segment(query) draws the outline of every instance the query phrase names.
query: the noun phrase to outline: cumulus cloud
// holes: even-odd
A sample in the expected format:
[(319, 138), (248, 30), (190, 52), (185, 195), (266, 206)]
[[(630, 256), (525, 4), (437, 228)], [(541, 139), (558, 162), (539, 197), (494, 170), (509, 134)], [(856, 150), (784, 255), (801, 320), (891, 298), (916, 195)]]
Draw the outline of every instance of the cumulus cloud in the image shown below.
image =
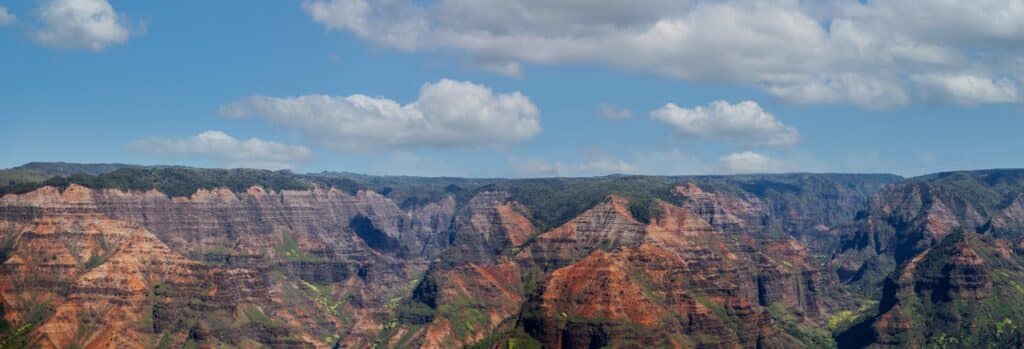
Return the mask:
[(0, 5), (0, 26), (10, 25), (16, 21), (16, 16), (8, 11), (4, 6)]
[(600, 115), (606, 119), (613, 120), (622, 120), (629, 119), (633, 117), (633, 111), (629, 109), (616, 106), (608, 104), (601, 104), (599, 107), (599, 111)]
[(312, 155), (312, 151), (304, 146), (290, 145), (254, 138), (239, 140), (223, 132), (211, 130), (203, 132), (189, 138), (153, 138), (138, 140), (130, 144), (130, 147), (138, 151), (157, 155), (175, 157), (193, 157), (211, 160), (225, 167), (244, 167), (274, 169), (280, 169), (291, 168), (308, 160)]
[(124, 15), (117, 13), (107, 0), (52, 0), (42, 4), (37, 10), (37, 16), (42, 26), (33, 33), (34, 40), (46, 46), (61, 48), (80, 48), (99, 51), (113, 45), (121, 44), (128, 40), (133, 33), (129, 25), (124, 19)]
[[(344, 31), (379, 45), (405, 51), (460, 51), (487, 62), (502, 62), (483, 67), (509, 75), (521, 75), (520, 62), (539, 64), (600, 64), (696, 82), (730, 83), (756, 87), (789, 101), (803, 103), (848, 103), (871, 109), (892, 108), (914, 102), (917, 89), (935, 87), (911, 76), (972, 74), (996, 82), (1019, 84), (1024, 75), (1018, 68), (1024, 47), (1024, 3), (1014, 0), (949, 1), (945, 0), (830, 1), (766, 0), (685, 1), (651, 0), (629, 1), (451, 0), (424, 2), (409, 0), (305, 0), (301, 5), (314, 21), (332, 30)], [(985, 85), (971, 84), (929, 96), (954, 103), (1002, 101), (1007, 98), (993, 98)]]
[(782, 172), (787, 170), (787, 165), (783, 162), (761, 154), (749, 151), (745, 151), (722, 156), (719, 160), (719, 169), (728, 173), (759, 173)]
[(559, 161), (551, 162), (541, 158), (533, 157), (525, 159), (510, 159), (510, 168), (513, 176), (520, 177), (577, 177), (632, 173), (636, 172), (636, 167), (628, 162), (609, 157), (595, 158), (576, 163), (566, 163)]
[(692, 108), (684, 108), (671, 103), (650, 113), (651, 118), (671, 126), (675, 134), (683, 138), (691, 138), (723, 140), (740, 144), (777, 146), (794, 144), (799, 141), (799, 134), (797, 130), (782, 123), (772, 114), (763, 110), (756, 102), (748, 101), (731, 104), (725, 101), (715, 101), (706, 106), (699, 106)]
[(473, 148), (513, 143), (531, 138), (541, 131), (539, 111), (529, 98), (519, 93), (496, 94), (488, 87), (472, 83), (444, 79), (436, 83), (427, 83), (422, 86), (417, 100), (403, 105), (391, 99), (361, 95), (342, 97), (315, 95), (283, 98), (260, 96), (249, 97), (221, 107), (221, 114), (229, 118), (257, 117), (285, 127), (298, 129), (311, 140), (328, 148), (351, 152), (364, 152), (387, 149), (414, 149), (420, 147), (455, 148)]

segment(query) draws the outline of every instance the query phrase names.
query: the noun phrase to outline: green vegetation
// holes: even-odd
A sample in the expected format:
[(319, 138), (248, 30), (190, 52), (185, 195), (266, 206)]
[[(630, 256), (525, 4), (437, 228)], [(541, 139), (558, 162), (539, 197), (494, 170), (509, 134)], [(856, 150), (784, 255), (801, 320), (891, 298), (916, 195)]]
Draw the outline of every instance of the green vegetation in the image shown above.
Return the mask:
[(148, 167), (144, 168), (124, 168), (111, 172), (98, 175), (76, 174), (66, 177), (55, 177), (47, 180), (42, 184), (64, 187), (72, 183), (83, 185), (92, 188), (114, 188), (124, 190), (144, 191), (154, 189), (158, 190), (170, 196), (188, 196), (200, 189), (212, 189), (223, 187), (236, 191), (243, 191), (252, 186), (261, 186), (269, 190), (288, 190), (309, 189), (313, 184), (287, 171), (273, 171), (246, 169), (204, 169), (177, 167)]
[(397, 304), (395, 312), (399, 321), (405, 324), (412, 324), (416, 325), (429, 323), (433, 318), (435, 314), (435, 311), (427, 305), (413, 300), (409, 300)]
[(253, 306), (245, 309), (244, 312), (245, 318), (249, 323), (258, 324), (267, 327), (274, 327), (275, 325), (272, 319), (268, 316), (260, 309), (257, 307)]
[(318, 306), (329, 315), (334, 316), (339, 316), (340, 314), (339, 310), (345, 305), (345, 299), (335, 299), (332, 294), (329, 286), (319, 286), (308, 282), (304, 280), (299, 280), (309, 292)]
[[(958, 230), (945, 238), (918, 261), (913, 271), (911, 284), (901, 284), (895, 295), (900, 305), (899, 309), (884, 309), (895, 312), (912, 327), (897, 338), (905, 344), (917, 343), (926, 348), (950, 348), (959, 347), (1000, 348), (1019, 347), (1023, 346), (1024, 322), (1024, 293), (1020, 290), (1018, 280), (1024, 280), (1024, 264), (1020, 254), (1003, 255), (998, 248), (990, 243), (989, 238), (970, 232)], [(952, 288), (953, 279), (964, 276), (949, 272), (959, 267), (954, 265), (963, 248), (968, 248), (983, 260), (983, 265), (970, 266), (969, 272), (977, 274), (966, 277), (980, 277), (985, 273), (991, 276), (991, 288), (984, 284), (976, 285), (977, 289), (959, 290)]]
[(856, 310), (845, 310), (837, 311), (829, 317), (826, 327), (831, 332), (836, 333), (847, 329), (851, 326), (864, 320), (865, 317), (876, 311), (879, 302), (874, 300), (864, 300), (858, 303), (862, 305)]
[(156, 347), (159, 349), (166, 349), (170, 348), (172, 337), (171, 333), (167, 332), (160, 336), (160, 338)]
[(10, 169), (12, 170), (0, 170), (0, 195), (13, 192), (24, 192), (32, 190), (38, 187), (42, 182), (51, 177), (51, 176), (33, 171), (19, 170)]
[(657, 205), (657, 201), (650, 197), (641, 197), (630, 202), (629, 209), (632, 216), (639, 221), (646, 224), (650, 223), (652, 218), (660, 218), (661, 213), (661, 207)]
[(526, 269), (521, 274), (522, 285), (523, 285), (524, 296), (528, 296), (536, 290), (538, 286), (538, 278), (537, 274), (542, 273), (538, 270), (534, 269)]
[(34, 326), (35, 324), (27, 323), (17, 328), (13, 328), (4, 320), (0, 320), (0, 349), (4, 349), (27, 348), (29, 339), (27, 336)]
[(100, 253), (92, 255), (83, 264), (83, 269), (90, 270), (106, 262), (107, 259), (114, 254), (117, 246), (111, 245), (103, 236), (97, 238), (97, 243), (101, 249)]
[(622, 196), (634, 203), (630, 207), (631, 213), (639, 220), (648, 220), (652, 213), (655, 199), (678, 203), (681, 199), (671, 191), (680, 181), (671, 177), (625, 176), (609, 176), (590, 178), (555, 178), (512, 180), (496, 184), (487, 189), (508, 191), (512, 196), (512, 200), (522, 203), (528, 209), (529, 217), (540, 230), (545, 230), (562, 224), (591, 208), (612, 194)]
[(487, 315), (480, 309), (487, 309), (484, 307), (472, 306), (468, 300), (460, 299), (450, 304), (442, 305), (438, 307), (438, 313), (447, 318), (451, 322), (452, 330), (455, 336), (461, 338), (466, 338), (474, 335), (477, 329), (485, 328), (489, 326), (489, 321)]
[(31, 305), (30, 306), (21, 323), (16, 326), (6, 321), (3, 302), (0, 302), (0, 349), (19, 349), (28, 347), (29, 335), (33, 328), (40, 325), (54, 313), (54, 307), (49, 300), (38, 301), (37, 295), (33, 294), (22, 298), (21, 302)]
[(123, 168), (142, 167), (137, 165), (132, 165), (117, 163), (106, 163), (90, 164), (59, 162), (32, 162), (10, 169), (16, 171), (25, 171), (37, 173), (48, 176), (67, 176), (79, 173), (91, 175), (97, 175), (114, 171)]
[(781, 303), (774, 303), (766, 308), (768, 312), (785, 333), (791, 336), (802, 344), (803, 348), (835, 348), (836, 344), (833, 339), (831, 333), (822, 329), (806, 324), (802, 323), (794, 317), (792, 313)]
[(460, 203), (465, 203), (483, 187), (507, 180), (503, 179), (432, 177), (392, 176), (371, 176), (340, 172), (322, 172), (324, 173), (306, 175), (311, 181), (327, 186), (341, 187), (333, 184), (337, 181), (344, 181), (355, 190), (360, 189), (368, 189), (388, 197), (404, 209), (419, 207), (451, 197)]
[[(487, 349), (491, 348), (510, 349), (539, 349), (543, 348), (543, 344), (539, 341), (525, 332), (520, 326), (511, 330), (505, 331), (499, 331), (495, 332), (476, 343), (466, 346), (465, 349)], [(511, 325), (514, 323), (514, 317), (505, 321)]]
[(59, 176), (68, 176), (75, 174), (97, 175), (113, 171), (121, 168), (134, 166), (121, 164), (83, 164), (56, 162), (35, 162), (0, 171), (0, 194), (30, 191), (36, 188), (48, 179)]
[(106, 259), (104, 255), (92, 255), (84, 264), (84, 269), (86, 270), (90, 270), (99, 265), (105, 262)]
[(509, 349), (540, 349), (544, 347), (539, 341), (532, 337), (524, 334), (524, 337), (513, 337), (508, 340), (506, 348)]
[(294, 262), (321, 262), (323, 259), (309, 255), (299, 247), (295, 237), (288, 233), (283, 233), (281, 243), (279, 247), (279, 251), (286, 260)]

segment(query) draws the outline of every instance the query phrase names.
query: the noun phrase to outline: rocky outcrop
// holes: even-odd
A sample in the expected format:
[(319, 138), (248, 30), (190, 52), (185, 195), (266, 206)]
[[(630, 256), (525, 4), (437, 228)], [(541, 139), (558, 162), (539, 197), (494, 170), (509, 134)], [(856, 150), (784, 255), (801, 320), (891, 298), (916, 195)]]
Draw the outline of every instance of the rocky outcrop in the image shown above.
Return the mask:
[(752, 195), (706, 192), (694, 183), (689, 183), (676, 187), (675, 191), (683, 198), (683, 207), (699, 216), (717, 229), (725, 231), (754, 233), (765, 231), (769, 222), (769, 210), (767, 204), (758, 198)]
[(521, 260), (528, 260), (527, 263), (540, 267), (543, 271), (549, 271), (583, 258), (596, 249), (610, 250), (622, 246), (636, 246), (643, 241), (645, 226), (630, 215), (627, 199), (615, 196), (610, 196), (604, 201), (563, 225), (537, 236), (535, 241), (527, 247), (523, 253), (516, 257)]
[[(670, 313), (645, 297), (638, 281), (629, 279), (629, 271), (620, 254), (613, 256), (599, 249), (578, 263), (553, 271), (549, 280), (538, 293), (536, 304), (529, 305), (536, 308), (525, 320), (524, 326), (537, 338), (551, 348), (590, 348), (610, 345), (613, 339), (618, 341), (626, 339), (612, 334), (611, 327), (637, 326), (647, 329), (660, 327), (662, 319)], [(652, 335), (629, 339), (644, 345), (665, 344), (650, 331)]]

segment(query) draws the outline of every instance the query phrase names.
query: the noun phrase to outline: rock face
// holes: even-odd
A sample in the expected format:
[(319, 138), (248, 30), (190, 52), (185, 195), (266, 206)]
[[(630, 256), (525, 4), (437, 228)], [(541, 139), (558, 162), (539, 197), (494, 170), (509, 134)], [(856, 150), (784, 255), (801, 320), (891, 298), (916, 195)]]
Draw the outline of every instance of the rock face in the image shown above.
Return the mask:
[[(659, 207), (661, 214), (648, 225), (641, 224), (629, 216), (624, 199), (612, 197), (576, 220), (539, 236), (534, 245), (520, 253), (521, 264), (543, 269), (556, 265), (569, 264), (553, 271), (527, 304), (521, 325), (548, 348), (584, 348), (608, 346), (643, 347), (789, 347), (804, 345), (775, 324), (767, 307), (777, 307), (809, 324), (819, 320), (828, 303), (819, 292), (821, 276), (805, 249), (789, 237), (774, 242), (719, 230), (694, 212), (662, 202)], [(618, 240), (604, 242), (609, 238), (592, 229), (583, 229), (594, 220), (610, 222), (626, 233)]]
[(909, 260), (899, 274), (888, 280), (878, 312), (838, 336), (844, 347), (864, 347), (869, 345), (899, 347), (927, 347), (949, 345), (968, 347), (980, 346), (1019, 347), (1023, 344), (1019, 322), (1024, 319), (1020, 312), (1024, 304), (1024, 294), (1019, 287), (1018, 280), (1024, 275), (1020, 255), (1000, 246), (991, 238), (964, 231), (955, 231), (941, 242)]
[(1012, 241), (1021, 241), (1024, 237), (1024, 212), (1021, 208), (1021, 196), (1024, 191), (1024, 171), (993, 170), (987, 171), (945, 173), (911, 179), (885, 188), (873, 198), (870, 205), (856, 222), (839, 229), (843, 235), (833, 260), (842, 279), (859, 287), (877, 289), (883, 279), (900, 265), (939, 242), (956, 229), (960, 228)]
[(403, 304), (399, 311), (412, 312), (417, 309), (432, 315), (422, 321), (404, 321), (395, 331), (382, 334), (383, 337), (390, 337), (390, 346), (418, 346), (436, 348), (465, 346), (482, 340), (519, 311), (524, 291), (519, 267), (508, 258), (509, 251), (520, 247), (535, 234), (535, 227), (521, 213), (523, 208), (508, 200), (508, 194), (500, 192), (481, 192), (474, 197), (456, 214), (452, 229), (452, 247), (433, 261), (423, 280), (414, 291), (410, 301)]
[(523, 256), (530, 259), (545, 270), (551, 270), (587, 256), (592, 251), (599, 248), (611, 249), (621, 246), (635, 246), (643, 241), (644, 225), (633, 218), (629, 212), (628, 201), (620, 197), (610, 196), (606, 200), (565, 224), (553, 230), (544, 233), (538, 236), (535, 243), (530, 245)]
[(879, 299), (877, 309), (870, 309), (859, 321), (838, 334), (837, 341), (841, 347), (853, 348), (871, 346), (915, 347), (976, 346), (1021, 347), (1024, 293), (1020, 287), (1022, 252), (1020, 243), (1024, 232), (1024, 212), (1021, 208), (1021, 193), (1024, 188), (1024, 170), (993, 170), (936, 174), (913, 179), (890, 186), (880, 192), (859, 220), (849, 226), (833, 260), (839, 275), (855, 292), (869, 295), (876, 294)]
[[(5, 318), (12, 323), (34, 323), (27, 316), (48, 317), (34, 332), (38, 338), (31, 341), (42, 346), (65, 347), (73, 343), (81, 346), (120, 347), (132, 342), (140, 346), (159, 341), (238, 344), (261, 343), (282, 346), (333, 346), (337, 341), (356, 346), (371, 344), (390, 311), (383, 305), (410, 292), (410, 281), (427, 267), (426, 259), (447, 243), (442, 234), (454, 213), (454, 203), (449, 199), (412, 212), (403, 212), (389, 200), (369, 191), (351, 195), (331, 190), (267, 192), (255, 187), (241, 194), (226, 190), (200, 191), (188, 198), (169, 198), (159, 192), (129, 193), (113, 190), (96, 191), (74, 185), (61, 192), (48, 187), (23, 195), (8, 195), (3, 198), (2, 239), (13, 247), (2, 269)], [(139, 332), (124, 331), (127, 326)]]
[[(838, 181), (829, 176), (751, 177), (676, 180), (649, 206), (650, 214), (638, 219), (636, 202), (610, 190), (605, 198), (555, 225), (537, 225), (537, 206), (523, 200), (516, 186), (490, 187), (401, 204), (371, 190), (348, 192), (317, 187), (307, 190), (201, 189), (185, 197), (170, 197), (158, 191), (45, 187), (0, 199), (0, 315), (0, 347), (10, 343), (46, 348), (221, 347), (397, 347), (438, 348), (540, 344), (554, 348), (633, 347), (774, 348), (813, 346), (832, 340), (822, 328), (832, 312), (857, 308), (852, 298), (824, 260), (825, 251), (836, 239), (833, 227), (851, 222), (874, 184)], [(961, 251), (949, 272), (951, 297), (990, 298), (1001, 275), (985, 267), (986, 255)], [(1023, 206), (1010, 204), (989, 226), (1010, 227)]]

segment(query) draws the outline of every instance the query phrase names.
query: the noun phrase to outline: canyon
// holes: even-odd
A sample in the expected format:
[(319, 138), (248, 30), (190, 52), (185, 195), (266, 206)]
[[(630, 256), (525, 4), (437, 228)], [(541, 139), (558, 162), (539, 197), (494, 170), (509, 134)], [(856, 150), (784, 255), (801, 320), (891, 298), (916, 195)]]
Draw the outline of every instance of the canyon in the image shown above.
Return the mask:
[(894, 175), (845, 174), (792, 174), (716, 176), (612, 176), (588, 178), (476, 179), (371, 176), (342, 173), (298, 174), (284, 172), (111, 165), (89, 172), (76, 167), (51, 174), (44, 163), (5, 171), (31, 171), (37, 179), (5, 185), (0, 203), (0, 347), (67, 348), (458, 348), (649, 348), (811, 348), (909, 347), (993, 345), (1018, 348), (1024, 341), (1024, 169), (952, 172), (905, 179)]

